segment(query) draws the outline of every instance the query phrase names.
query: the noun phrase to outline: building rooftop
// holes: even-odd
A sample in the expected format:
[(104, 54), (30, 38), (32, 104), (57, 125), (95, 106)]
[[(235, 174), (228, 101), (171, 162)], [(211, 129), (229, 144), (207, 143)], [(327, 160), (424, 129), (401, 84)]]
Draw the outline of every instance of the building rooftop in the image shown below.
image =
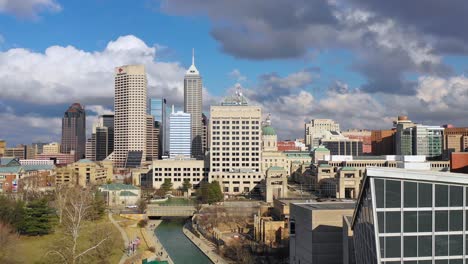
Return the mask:
[(76, 162), (78, 163), (94, 163), (94, 162), (88, 159), (81, 159)]
[(348, 201), (326, 201), (322, 202), (314, 201), (303, 203), (294, 203), (294, 205), (307, 209), (312, 210), (333, 210), (350, 209), (354, 209), (355, 207), (355, 202), (350, 200)]
[(275, 130), (272, 126), (268, 125), (267, 125), (263, 127), (262, 128), (262, 134), (268, 136), (273, 136), (277, 135)]
[(38, 165), (22, 165), (23, 169), (26, 171), (32, 171), (47, 170), (51, 170), (55, 169), (55, 166), (50, 164), (42, 164)]
[(105, 184), (100, 187), (104, 189), (105, 190), (138, 190), (138, 188), (132, 185), (123, 184), (119, 183), (112, 183), (110, 184)]
[(20, 171), (24, 169), (20, 166), (12, 166), (8, 167), (0, 167), (0, 173), (11, 173), (15, 174), (20, 172), (22, 172)]
[(312, 151), (317, 152), (327, 152), (331, 151), (327, 148), (323, 146), (321, 146), (316, 148)]
[(343, 171), (356, 171), (356, 168), (347, 166), (345, 166), (340, 169)]
[(285, 168), (277, 166), (271, 166), (273, 167), (268, 168), (268, 170), (280, 171), (287, 170)]
[(412, 180), (427, 181), (434, 182), (449, 183), (468, 184), (468, 178), (465, 174), (445, 172), (434, 171), (426, 170), (416, 170), (396, 168), (380, 167), (368, 167), (367, 170), (366, 177), (391, 178), (397, 179)]
[[(14, 166), (18, 165), (19, 163), (17, 158), (13, 157), (3, 157), (1, 158), (0, 159), (0, 166), (10, 166), (13, 164), (9, 164), (11, 163), (15, 163)], [(16, 160), (17, 161), (16, 163), (14, 162), (12, 162)]]
[(138, 195), (132, 192), (128, 191), (121, 191), (120, 194), (120, 196), (124, 196), (128, 197), (133, 196), (138, 196)]

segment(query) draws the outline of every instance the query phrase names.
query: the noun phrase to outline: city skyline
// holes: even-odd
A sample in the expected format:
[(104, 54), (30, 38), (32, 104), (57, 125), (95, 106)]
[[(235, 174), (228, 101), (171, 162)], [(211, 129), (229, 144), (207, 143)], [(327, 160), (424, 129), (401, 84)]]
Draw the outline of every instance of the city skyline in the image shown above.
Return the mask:
[[(263, 2), (254, 8), (245, 8), (244, 3), (230, 7), (228, 2), (221, 1), (215, 6), (200, 5), (196, 9), (190, 0), (185, 6), (178, 1), (111, 5), (107, 0), (98, 3), (85, 1), (79, 6), (71, 1), (49, 0), (39, 2), (26, 0), (20, 5), (12, 1), (0, 6), (0, 24), (5, 25), (0, 31), (0, 57), (4, 63), (0, 67), (0, 76), (4, 79), (0, 104), (0, 126), (7, 127), (0, 136), (14, 145), (31, 141), (58, 141), (60, 132), (60, 110), (73, 102), (79, 102), (87, 107), (89, 128), (98, 115), (112, 112), (112, 69), (118, 65), (143, 64), (148, 68), (149, 97), (166, 97), (171, 104), (183, 105), (183, 76), (190, 65), (190, 55), (192, 46), (197, 50), (197, 66), (204, 76), (204, 112), (208, 113), (209, 106), (218, 103), (239, 83), (251, 102), (263, 107), (265, 113), (272, 113), (274, 124), (283, 124), (277, 128), (280, 140), (301, 136), (303, 122), (313, 118), (333, 118), (345, 128), (384, 129), (397, 116), (402, 114), (410, 116), (414, 122), (439, 125), (446, 123), (462, 126), (468, 123), (466, 115), (466, 92), (468, 88), (465, 35), (462, 28), (464, 16), (448, 15), (463, 10), (457, 3), (429, 3), (425, 9), (434, 15), (446, 34), (430, 25), (425, 25), (411, 3), (399, 3), (397, 8), (384, 8), (384, 4), (352, 3), (345, 7), (340, 1), (318, 1), (308, 5), (300, 0), (289, 6), (280, 1), (274, 8), (266, 9)], [(186, 36), (194, 40), (189, 44), (179, 41), (180, 35), (163, 26), (170, 23), (177, 30), (191, 31)], [(126, 11), (136, 20), (128, 24), (128, 18), (114, 19), (116, 15)], [(86, 21), (81, 21), (84, 10), (95, 10)], [(263, 26), (255, 27), (249, 23), (255, 16)], [(231, 27), (223, 27), (224, 22), (230, 22)]]

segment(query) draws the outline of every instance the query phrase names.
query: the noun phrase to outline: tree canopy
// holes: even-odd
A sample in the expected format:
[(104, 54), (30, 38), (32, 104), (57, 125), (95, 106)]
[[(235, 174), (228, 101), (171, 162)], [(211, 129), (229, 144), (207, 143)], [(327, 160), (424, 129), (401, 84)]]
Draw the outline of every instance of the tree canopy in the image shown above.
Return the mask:
[(210, 204), (222, 201), (224, 197), (220, 187), (219, 182), (215, 181), (214, 181), (210, 183), (206, 182), (202, 182), (200, 187), (197, 191), (197, 197), (200, 202)]

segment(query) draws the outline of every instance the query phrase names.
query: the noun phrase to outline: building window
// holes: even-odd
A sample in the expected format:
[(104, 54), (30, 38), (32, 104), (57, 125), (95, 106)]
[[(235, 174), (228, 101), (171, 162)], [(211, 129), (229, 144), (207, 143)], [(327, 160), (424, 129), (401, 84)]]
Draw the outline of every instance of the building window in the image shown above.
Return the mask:
[(446, 185), (435, 184), (435, 206), (438, 207), (448, 207), (448, 186)]

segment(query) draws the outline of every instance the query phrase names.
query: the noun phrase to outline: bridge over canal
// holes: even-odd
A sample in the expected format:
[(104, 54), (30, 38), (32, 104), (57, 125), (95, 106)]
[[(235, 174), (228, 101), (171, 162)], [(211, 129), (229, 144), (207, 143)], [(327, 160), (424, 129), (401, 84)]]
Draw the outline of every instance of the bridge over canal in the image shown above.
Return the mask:
[(149, 204), (146, 209), (146, 213), (148, 217), (190, 217), (194, 215), (196, 211), (196, 210), (195, 206), (191, 205), (167, 205)]

